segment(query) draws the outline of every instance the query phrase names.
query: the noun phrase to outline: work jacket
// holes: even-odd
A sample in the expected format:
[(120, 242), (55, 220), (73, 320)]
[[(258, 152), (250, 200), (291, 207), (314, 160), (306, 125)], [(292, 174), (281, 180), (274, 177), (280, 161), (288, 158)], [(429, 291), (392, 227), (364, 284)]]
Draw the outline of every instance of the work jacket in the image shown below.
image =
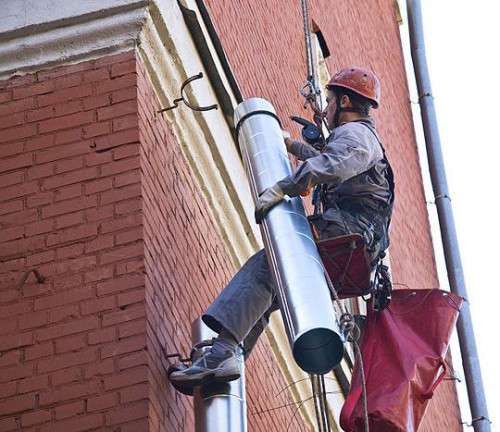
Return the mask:
[(322, 151), (317, 150), (311, 146), (297, 141), (293, 142), (290, 152), (303, 162), (295, 173), (277, 182), (284, 193), (290, 196), (296, 196), (317, 185), (322, 184), (321, 190), (323, 209), (322, 217), (326, 220), (337, 221), (339, 209), (375, 222), (375, 234), (382, 243), (379, 248), (383, 250), (389, 245), (387, 230), (392, 211), (393, 191), (392, 171), (386, 157), (372, 119), (368, 117), (361, 120), (345, 123), (334, 129)]

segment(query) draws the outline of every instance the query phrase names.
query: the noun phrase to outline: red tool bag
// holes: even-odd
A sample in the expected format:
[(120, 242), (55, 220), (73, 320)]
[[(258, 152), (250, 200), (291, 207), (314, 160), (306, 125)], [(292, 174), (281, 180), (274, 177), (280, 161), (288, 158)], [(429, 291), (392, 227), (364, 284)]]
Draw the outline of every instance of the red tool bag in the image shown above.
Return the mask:
[(371, 272), (368, 255), (363, 237), (359, 234), (351, 234), (327, 239), (317, 242), (318, 249), (324, 265), (334, 285), (338, 295), (342, 299), (363, 296), (372, 293), (370, 281), (370, 274)]
[[(417, 432), (429, 400), (446, 373), (446, 365), (444, 360), (453, 328), (456, 322), (463, 299), (453, 294), (439, 290), (394, 290), (389, 307), (380, 312), (369, 310), (361, 348), (366, 379), (368, 412), (370, 432)], [(357, 360), (353, 372), (351, 388), (341, 412), (340, 423), (345, 432), (364, 432), (364, 421), (362, 405), (362, 385), (359, 365)]]

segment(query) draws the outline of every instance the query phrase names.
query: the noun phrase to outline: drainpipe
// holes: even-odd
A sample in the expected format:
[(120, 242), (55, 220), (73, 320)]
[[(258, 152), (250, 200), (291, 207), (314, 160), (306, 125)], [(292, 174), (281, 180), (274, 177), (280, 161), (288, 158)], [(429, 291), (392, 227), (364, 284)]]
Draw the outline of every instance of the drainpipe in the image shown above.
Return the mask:
[[(421, 7), (419, 0), (407, 0), (407, 7), (410, 33), (411, 53), (416, 79), (430, 173), (438, 216), (449, 282), (451, 291), (467, 300), (467, 294), (457, 238), (442, 153), (438, 128), (425, 52)], [(490, 432), (490, 427), (478, 356), (470, 311), (468, 302), (464, 302), (457, 323), (457, 331), (459, 339), (472, 419), (472, 423), (475, 432)]]
[[(238, 356), (240, 363), (241, 378), (229, 383), (216, 383), (196, 388), (194, 394), (195, 432), (247, 432), (246, 398), (245, 391), (245, 375), (243, 355), (242, 350), (238, 348), (239, 349)], [(208, 328), (199, 317), (192, 325), (192, 341), (194, 345), (217, 336), (217, 334)], [(210, 347), (205, 347), (200, 350), (200, 354)]]
[[(342, 359), (344, 350), (342, 337), (339, 330), (325, 277), (322, 263), (308, 223), (300, 196), (286, 199), (271, 209), (260, 226), (267, 257), (275, 285), (281, 313), (294, 358), (301, 369), (311, 374), (324, 374), (333, 369)], [(262, 98), (250, 98), (238, 105), (234, 115), (236, 131), (245, 168), (254, 200), (265, 190), (293, 172), (284, 143), (279, 120), (272, 105)]]

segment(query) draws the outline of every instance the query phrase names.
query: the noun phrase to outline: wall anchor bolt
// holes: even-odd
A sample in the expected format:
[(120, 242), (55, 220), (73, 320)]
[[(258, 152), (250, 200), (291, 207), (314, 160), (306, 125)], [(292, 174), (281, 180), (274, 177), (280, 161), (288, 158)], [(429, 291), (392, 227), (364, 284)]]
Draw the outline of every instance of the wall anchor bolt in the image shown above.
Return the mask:
[(490, 424), (492, 424), (492, 420), (491, 422), (487, 417), (483, 416), (479, 416), (481, 417), (473, 418), (470, 423), (465, 422), (461, 422), (461, 424), (466, 426), (467, 427), (473, 427), (476, 422), (482, 421), (486, 421)]
[(26, 282), (31, 272), (33, 272), (38, 283), (44, 283), (46, 279), (36, 268), (35, 269), (31, 269), (26, 272), (25, 273), (19, 284), (19, 288), (22, 288)]

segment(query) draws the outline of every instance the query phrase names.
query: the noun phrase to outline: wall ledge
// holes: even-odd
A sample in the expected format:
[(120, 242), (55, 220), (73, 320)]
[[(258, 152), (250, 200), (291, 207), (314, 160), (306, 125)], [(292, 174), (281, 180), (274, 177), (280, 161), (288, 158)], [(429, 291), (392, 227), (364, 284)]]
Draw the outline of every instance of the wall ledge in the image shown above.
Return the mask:
[(20, 75), (64, 64), (71, 64), (125, 51), (134, 47), (146, 17), (148, 1), (144, 0), (92, 0), (81, 2), (70, 2), (63, 0), (36, 1), (32, 0), (10, 0), (6, 5), (0, 23), (0, 79), (7, 79), (14, 75)]

